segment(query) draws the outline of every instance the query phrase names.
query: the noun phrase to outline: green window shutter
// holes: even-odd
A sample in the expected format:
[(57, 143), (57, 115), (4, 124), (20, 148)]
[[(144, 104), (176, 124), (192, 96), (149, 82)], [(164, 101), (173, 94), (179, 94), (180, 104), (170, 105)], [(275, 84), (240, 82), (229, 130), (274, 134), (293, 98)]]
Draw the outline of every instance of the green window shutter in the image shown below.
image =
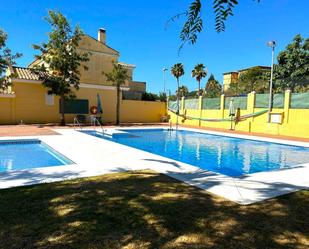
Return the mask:
[[(89, 112), (89, 101), (86, 99), (68, 99), (70, 100), (65, 100), (64, 105), (64, 110), (65, 114), (88, 114)], [(59, 108), (59, 113), (61, 113), (61, 102), (59, 99), (59, 104), (60, 110)]]

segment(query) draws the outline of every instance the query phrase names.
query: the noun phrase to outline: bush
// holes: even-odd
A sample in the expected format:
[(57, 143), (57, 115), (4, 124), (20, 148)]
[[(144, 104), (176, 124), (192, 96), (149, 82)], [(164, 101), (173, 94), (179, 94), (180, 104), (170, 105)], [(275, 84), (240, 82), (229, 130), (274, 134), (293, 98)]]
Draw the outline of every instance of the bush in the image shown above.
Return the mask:
[(149, 93), (145, 92), (147, 93), (143, 93), (142, 98), (143, 101), (155, 101), (159, 100), (159, 96), (157, 94)]

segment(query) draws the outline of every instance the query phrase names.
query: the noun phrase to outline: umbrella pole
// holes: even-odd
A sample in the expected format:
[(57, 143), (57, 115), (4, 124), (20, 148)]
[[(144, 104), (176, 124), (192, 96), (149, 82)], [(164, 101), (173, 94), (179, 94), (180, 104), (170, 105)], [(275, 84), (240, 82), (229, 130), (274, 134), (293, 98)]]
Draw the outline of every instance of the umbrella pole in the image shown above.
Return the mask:
[(230, 130), (234, 130), (233, 127), (233, 121), (234, 115), (230, 115), (230, 119), (231, 117), (230, 122)]

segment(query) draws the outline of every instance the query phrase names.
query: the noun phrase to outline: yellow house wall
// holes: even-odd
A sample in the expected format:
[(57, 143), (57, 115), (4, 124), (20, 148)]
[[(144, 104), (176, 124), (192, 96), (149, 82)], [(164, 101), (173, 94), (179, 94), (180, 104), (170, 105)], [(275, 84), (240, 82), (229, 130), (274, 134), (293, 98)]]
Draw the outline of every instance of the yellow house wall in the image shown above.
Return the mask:
[(146, 84), (145, 82), (131, 81), (133, 82), (129, 82), (130, 91), (146, 92)]
[(133, 100), (123, 100), (121, 101), (120, 116), (120, 121), (123, 122), (140, 122), (144, 123), (151, 122), (160, 122), (161, 117), (166, 115), (166, 104), (163, 102), (138, 101)]
[(15, 98), (11, 97), (8, 97), (0, 94), (0, 124), (10, 124), (14, 118), (14, 110)]
[[(79, 69), (80, 73), (80, 82), (87, 84), (98, 84), (110, 86), (112, 83), (107, 81), (106, 77), (104, 73), (108, 73), (112, 71), (113, 67), (113, 62), (117, 63), (119, 56), (119, 52), (113, 49), (91, 37), (87, 35), (84, 35), (81, 40), (79, 44), (79, 48), (80, 52), (84, 53), (88, 53), (89, 60), (86, 62), (82, 62)], [(126, 83), (126, 86), (128, 86), (133, 74), (132, 69), (128, 68), (127, 71), (128, 71), (129, 79)], [(38, 65), (43, 62), (39, 60), (36, 60), (29, 65), (29, 67), (34, 67), (32, 66)]]
[[(296, 137), (309, 138), (309, 109), (290, 109), (288, 97), (290, 93), (286, 93), (285, 107), (281, 109), (272, 109), (273, 113), (283, 113), (283, 122), (280, 124), (268, 123), (268, 113), (263, 114), (256, 117), (248, 118), (235, 124), (235, 130), (256, 133), (260, 133), (276, 135), (291, 136)], [(217, 119), (228, 118), (229, 113), (227, 109), (213, 110), (186, 110), (181, 107), (180, 113), (191, 117)], [(205, 127), (226, 129), (230, 129), (231, 122), (222, 122), (204, 121), (184, 119), (179, 116), (179, 124), (201, 127)], [(248, 94), (247, 110), (240, 110), (240, 115), (252, 114), (267, 109), (265, 108), (254, 108), (254, 102), (255, 94)], [(168, 113), (171, 117), (171, 121), (174, 125), (176, 122), (176, 115), (168, 110)]]
[[(83, 52), (89, 53), (89, 59), (87, 62), (83, 62), (80, 68), (80, 82), (83, 83), (99, 84), (108, 85), (112, 85), (112, 83), (107, 80), (105, 74), (111, 72), (113, 68), (113, 62), (118, 63), (119, 53), (113, 49), (91, 37), (85, 35), (80, 42), (79, 49)], [(128, 69), (128, 74), (131, 82), (132, 78), (132, 73), (133, 75), (132, 69)], [(128, 81), (125, 85), (128, 86)]]
[[(54, 105), (46, 105), (46, 99), (47, 89), (38, 83), (15, 82), (13, 85), (13, 90), (15, 93), (15, 97), (5, 97), (0, 95), (0, 124), (16, 124), (22, 121), (27, 124), (34, 123), (58, 123), (60, 118), (59, 109), (59, 97), (55, 96), (54, 99)], [(165, 103), (160, 102), (142, 101), (137, 101), (121, 100), (121, 122), (160, 122), (160, 117), (166, 115), (166, 110)], [(89, 107), (97, 104), (97, 92), (100, 96), (103, 110), (102, 118), (105, 123), (114, 123), (116, 118), (116, 90), (86, 88), (82, 87), (77, 91), (75, 91), (77, 99), (89, 99)], [(71, 123), (76, 115), (70, 114), (65, 114), (66, 121)]]
[[(93, 53), (93, 54), (89, 56), (89, 61), (82, 64), (84, 64), (84, 65), (80, 67), (80, 75), (81, 73), (80, 82), (82, 83), (86, 83), (108, 85), (112, 85), (112, 83), (107, 81), (105, 76), (104, 73), (107, 73), (112, 71), (113, 66), (112, 62), (117, 60), (117, 58), (113, 56), (109, 55), (101, 54), (97, 53)], [(87, 68), (83, 67), (86, 66)]]
[(14, 93), (15, 91), (15, 118), (12, 123), (20, 123), (22, 119), (23, 123), (52, 123), (59, 119), (59, 98), (55, 96), (54, 105), (46, 105), (45, 100), (45, 96), (48, 90), (40, 84), (26, 83), (14, 83), (13, 88)]
[[(79, 99), (88, 99), (89, 101), (89, 107), (98, 105), (97, 104), (97, 93), (100, 95), (103, 112), (102, 117), (103, 117), (103, 121), (109, 123), (114, 123), (116, 118), (116, 91), (114, 90), (90, 89), (92, 88), (80, 88), (76, 93), (76, 97)], [(71, 120), (73, 119), (72, 118), (76, 115), (71, 115)]]

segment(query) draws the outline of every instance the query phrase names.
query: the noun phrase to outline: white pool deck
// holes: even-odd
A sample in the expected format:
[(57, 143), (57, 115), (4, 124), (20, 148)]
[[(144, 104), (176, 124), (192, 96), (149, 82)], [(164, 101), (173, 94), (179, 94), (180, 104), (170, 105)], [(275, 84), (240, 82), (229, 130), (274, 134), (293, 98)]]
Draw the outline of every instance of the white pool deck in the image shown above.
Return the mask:
[[(115, 172), (121, 172), (129, 170), (133, 170), (150, 169), (162, 173), (230, 200), (242, 204), (250, 204), (284, 194), (302, 189), (309, 189), (309, 162), (289, 169), (280, 170), (250, 174), (239, 177), (231, 177), (203, 170), (193, 166), (157, 155), (102, 139), (79, 132), (72, 129), (54, 129), (61, 135), (34, 136), (12, 137), (1, 137), (0, 140), (39, 139), (74, 162), (74, 164), (54, 167), (46, 167), (26, 170), (10, 171), (0, 173), (0, 189), (57, 181), (82, 177), (93, 176)], [(243, 138), (309, 147), (309, 143), (301, 142), (295, 142), (270, 138), (234, 134), (219, 132), (184, 128), (181, 129), (234, 137)], [(105, 130), (109, 133), (115, 132), (115, 128), (108, 128)], [(141, 129), (141, 127), (137, 128), (131, 128), (121, 127), (121, 129)], [(163, 127), (148, 127), (151, 129)]]

